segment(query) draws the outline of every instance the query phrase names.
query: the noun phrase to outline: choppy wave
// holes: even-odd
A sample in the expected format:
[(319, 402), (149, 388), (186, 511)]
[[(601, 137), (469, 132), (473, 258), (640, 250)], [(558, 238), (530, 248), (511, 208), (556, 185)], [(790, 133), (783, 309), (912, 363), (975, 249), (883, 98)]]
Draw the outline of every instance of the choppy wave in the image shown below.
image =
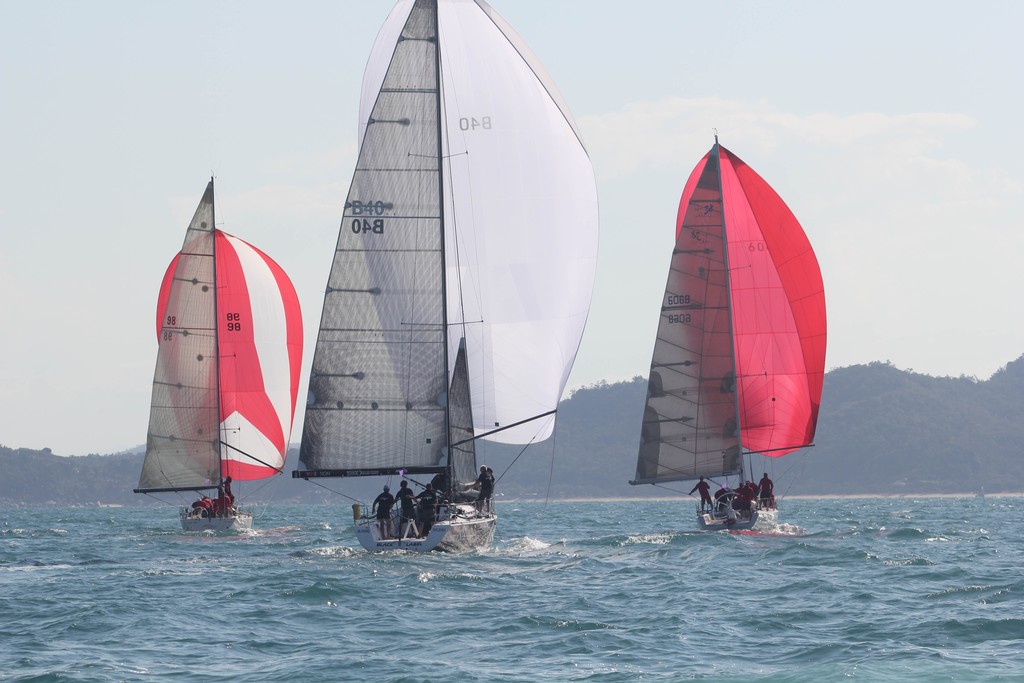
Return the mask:
[(10, 680), (305, 680), (418, 681), (449, 678), (470, 681), (815, 681), (848, 678), (891, 681), (1018, 680), (1024, 665), (1024, 578), (1019, 568), (1024, 543), (1014, 526), (992, 524), (1024, 513), (1021, 499), (787, 501), (774, 524), (748, 532), (697, 532), (690, 505), (659, 502), (527, 504), (503, 505), (493, 549), (468, 555), (365, 552), (355, 541), (349, 525), (331, 526), (334, 509), (298, 506), (269, 507), (252, 533), (228, 535), (183, 534), (167, 509), (11, 511), (0, 534), (0, 612), (4, 617), (0, 670)]

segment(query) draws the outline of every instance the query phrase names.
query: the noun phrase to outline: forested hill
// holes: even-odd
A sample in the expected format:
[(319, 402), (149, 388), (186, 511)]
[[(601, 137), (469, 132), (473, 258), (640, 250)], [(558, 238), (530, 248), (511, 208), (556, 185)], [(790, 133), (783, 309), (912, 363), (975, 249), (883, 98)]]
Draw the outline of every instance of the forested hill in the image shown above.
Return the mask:
[[(934, 377), (901, 370), (882, 362), (830, 370), (826, 377), (815, 446), (776, 460), (758, 458), (754, 465), (756, 479), (766, 470), (776, 482), (776, 490), (792, 495), (858, 494), (991, 493), (1024, 491), (1024, 448), (1020, 444), (1019, 431), (1024, 419), (1024, 355), (987, 379)], [(640, 377), (628, 382), (601, 384), (577, 390), (561, 404), (555, 437), (522, 452), (522, 448), (481, 443), (479, 459), (501, 477), (496, 492), (512, 498), (551, 498), (663, 496), (691, 488), (683, 482), (668, 487), (632, 486), (646, 382)], [(0, 505), (49, 505), (143, 504), (154, 502), (151, 497), (133, 494), (143, 458), (139, 452), (66, 458), (48, 452), (0, 446)], [(253, 500), (308, 502), (345, 502), (326, 488), (283, 475), (255, 493)], [(353, 481), (328, 480), (330, 489), (352, 492)], [(285, 472), (296, 468), (294, 448)]]
[[(934, 377), (900, 370), (885, 362), (834, 369), (826, 375), (815, 445), (779, 459), (755, 458), (755, 481), (766, 470), (776, 482), (776, 490), (795, 495), (1007, 492), (1024, 490), (1024, 451), (1019, 434), (1024, 421), (1024, 355), (982, 382), (971, 378)], [(593, 386), (576, 392), (560, 407), (553, 472), (547, 443), (540, 445), (526, 468), (518, 466), (531, 455), (529, 450), (502, 481), (502, 488), (545, 493), (550, 472), (552, 497), (667, 495), (672, 492), (656, 486), (630, 486), (627, 481), (634, 477), (646, 381), (638, 377), (631, 382)], [(487, 453), (497, 474), (509, 457), (504, 451), (499, 459), (492, 445)], [(690, 491), (692, 484), (681, 482), (670, 486), (672, 490)]]

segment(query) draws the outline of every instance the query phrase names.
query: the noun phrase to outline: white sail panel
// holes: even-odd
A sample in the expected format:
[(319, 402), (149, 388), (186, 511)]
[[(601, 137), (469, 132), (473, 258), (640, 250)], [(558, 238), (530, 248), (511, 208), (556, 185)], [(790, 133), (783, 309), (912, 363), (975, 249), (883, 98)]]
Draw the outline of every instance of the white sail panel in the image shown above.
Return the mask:
[(214, 209), (213, 186), (211, 181), (189, 226), (167, 290), (158, 305), (162, 311), (158, 353), (153, 385), (146, 454), (137, 490), (182, 489), (215, 486), (220, 474), (214, 263)]
[[(508, 26), (495, 24), (495, 12), (481, 3), (466, 0), (439, 3), (444, 121), (445, 234), (448, 272), (449, 358), (455, 359), (460, 337), (466, 337), (474, 421), (478, 434), (555, 410), (567, 381), (586, 321), (596, 268), (598, 205), (592, 165), (550, 80)], [(497, 432), (492, 439), (519, 444), (549, 436), (554, 424), (548, 419)]]
[[(236, 302), (223, 301), (221, 319), (233, 308), (246, 307), (251, 318), (251, 347), (255, 354), (256, 363), (242, 366), (225, 361), (224, 372), (236, 372), (233, 384), (240, 385), (239, 391), (249, 393), (250, 416), (234, 409), (224, 416), (222, 427), (223, 440), (228, 447), (224, 453), (224, 459), (250, 465), (262, 465), (279, 469), (283, 466), (293, 422), (297, 376), (295, 345), (301, 351), (301, 323), (296, 326), (297, 300), (290, 282), (279, 280), (281, 274), (275, 271), (265, 255), (246, 242), (225, 233), (217, 233), (223, 240), (218, 250), (219, 271), (239, 278), (245, 284), (231, 290), (231, 298), (238, 298)], [(235, 262), (229, 255), (237, 259), (238, 273), (234, 273)], [(219, 287), (223, 296), (229, 288)]]
[(364, 70), (359, 104), (358, 145), (360, 149), (363, 147), (366, 130), (386, 76), (391, 65), (400, 36), (409, 18), (410, 13), (414, 5), (414, 0), (398, 0), (379, 31)]

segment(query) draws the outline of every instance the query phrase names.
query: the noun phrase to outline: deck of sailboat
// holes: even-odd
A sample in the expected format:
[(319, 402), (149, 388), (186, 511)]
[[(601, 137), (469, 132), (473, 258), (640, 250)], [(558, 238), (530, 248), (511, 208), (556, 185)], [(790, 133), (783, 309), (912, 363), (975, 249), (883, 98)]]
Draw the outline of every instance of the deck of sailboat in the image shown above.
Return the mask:
[(231, 514), (220, 516), (198, 516), (192, 508), (181, 508), (180, 517), (182, 529), (187, 532), (226, 531), (247, 531), (252, 529), (254, 516), (250, 510), (241, 508), (234, 509)]
[[(434, 550), (453, 552), (471, 552), (489, 547), (493, 540), (497, 519), (494, 512), (478, 512), (473, 505), (457, 504), (452, 506), (444, 505), (439, 507), (437, 518), (427, 536), (418, 536), (415, 527), (408, 526), (400, 537), (386, 538), (382, 536), (380, 523), (376, 518), (363, 516), (355, 519), (355, 534), (363, 548), (372, 551), (388, 551), (405, 550), (415, 552), (428, 552)], [(398, 518), (391, 521), (392, 530), (398, 528)]]

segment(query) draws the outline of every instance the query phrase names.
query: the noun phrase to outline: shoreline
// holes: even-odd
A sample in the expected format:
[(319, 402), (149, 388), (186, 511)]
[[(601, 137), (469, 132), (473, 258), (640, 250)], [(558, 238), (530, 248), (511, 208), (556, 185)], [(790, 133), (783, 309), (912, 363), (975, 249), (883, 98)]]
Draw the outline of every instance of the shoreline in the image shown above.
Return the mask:
[[(792, 500), (844, 500), (867, 499), (911, 499), (934, 498), (1012, 498), (1024, 496), (1024, 492), (1002, 492), (986, 493), (981, 496), (973, 492), (965, 493), (877, 494), (837, 494), (791, 495), (777, 498), (781, 501)], [(640, 498), (636, 497), (594, 497), (562, 498), (546, 500), (542, 498), (499, 498), (497, 502), (502, 503), (568, 503), (591, 502), (641, 502), (688, 501), (699, 502), (699, 497), (682, 494), (681, 496)]]

